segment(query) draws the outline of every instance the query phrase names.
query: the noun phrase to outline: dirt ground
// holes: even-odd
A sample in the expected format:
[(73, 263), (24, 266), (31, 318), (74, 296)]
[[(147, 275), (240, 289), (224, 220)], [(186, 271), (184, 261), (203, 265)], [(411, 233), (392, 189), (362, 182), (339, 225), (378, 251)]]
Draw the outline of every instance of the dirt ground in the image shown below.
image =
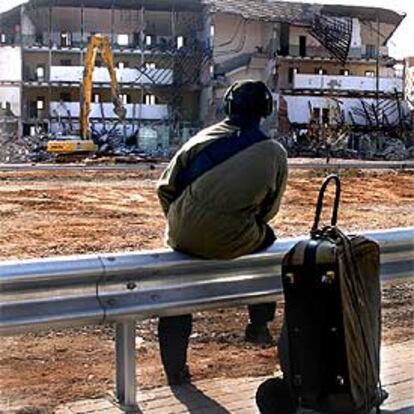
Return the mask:
[[(162, 246), (165, 223), (154, 190), (155, 181), (160, 171), (144, 170), (119, 172), (64, 172), (60, 171), (12, 172), (0, 172), (0, 211), (2, 222), (0, 229), (0, 260), (84, 253), (149, 249)], [(21, 413), (48, 413), (59, 404), (84, 398), (99, 397), (113, 389), (114, 361), (114, 347), (113, 330), (109, 325), (2, 338), (0, 344), (0, 411), (17, 411)], [(247, 311), (243, 308), (236, 308), (195, 314), (189, 361), (193, 379), (265, 375), (269, 375), (277, 369), (277, 356), (274, 347), (261, 347), (248, 345), (243, 341), (244, 329), (247, 322)], [(343, 193), (339, 221), (345, 231), (411, 226), (414, 222), (414, 172), (345, 170), (341, 172), (343, 183)], [(287, 191), (280, 213), (272, 223), (279, 237), (303, 235), (308, 232), (312, 222), (316, 197), (324, 173), (312, 171), (293, 171), (290, 175)], [(401, 342), (413, 337), (413, 282), (399, 281), (385, 284), (383, 291), (383, 334), (385, 343)], [(137, 351), (137, 375), (139, 387), (149, 388), (165, 383), (158, 354), (155, 319), (138, 324)], [(276, 320), (271, 326), (276, 337), (281, 325), (283, 303), (280, 297)]]

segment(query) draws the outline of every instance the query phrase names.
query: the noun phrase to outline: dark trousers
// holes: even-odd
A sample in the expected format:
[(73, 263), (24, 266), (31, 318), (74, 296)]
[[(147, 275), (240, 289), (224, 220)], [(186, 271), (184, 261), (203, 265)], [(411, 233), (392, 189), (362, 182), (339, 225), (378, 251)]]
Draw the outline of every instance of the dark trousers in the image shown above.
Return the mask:
[(186, 366), (188, 344), (192, 329), (192, 314), (188, 315), (185, 315), (169, 317), (163, 317), (159, 318), (158, 328), (158, 332), (160, 352), (162, 362), (167, 375), (174, 374), (182, 370)]
[[(187, 350), (192, 329), (192, 314), (169, 317), (163, 317), (159, 318), (158, 331), (161, 359), (165, 370), (167, 374), (171, 373), (175, 373), (183, 369), (186, 364), (187, 356)], [(264, 325), (273, 320), (276, 308), (276, 303), (269, 303), (253, 305), (249, 305), (248, 309), (250, 321), (253, 325)]]
[[(179, 315), (181, 316), (165, 317), (159, 318), (158, 329), (158, 333), (161, 359), (167, 375), (176, 373), (184, 368), (187, 358), (187, 351), (189, 340), (192, 330), (192, 315)], [(264, 325), (273, 320), (275, 315), (276, 303), (269, 303), (253, 305), (249, 305), (248, 308), (250, 323), (254, 325)], [(256, 251), (256, 252), (264, 249), (268, 247), (274, 242), (275, 238), (273, 231), (267, 226), (265, 239), (261, 246)]]

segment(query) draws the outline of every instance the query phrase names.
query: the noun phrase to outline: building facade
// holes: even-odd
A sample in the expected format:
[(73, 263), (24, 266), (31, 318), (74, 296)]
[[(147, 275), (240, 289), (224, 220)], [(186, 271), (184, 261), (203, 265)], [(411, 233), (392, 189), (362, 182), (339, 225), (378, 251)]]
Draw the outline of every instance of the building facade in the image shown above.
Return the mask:
[[(156, 2), (151, 1), (115, 0), (33, 0), (0, 16), (0, 100), (18, 122), (19, 134), (29, 135), (41, 130), (53, 133), (65, 133), (79, 129), (79, 119), (84, 58), (89, 38), (96, 33), (107, 35), (111, 42), (122, 100), (126, 109), (126, 120), (120, 127), (124, 135), (130, 137), (136, 136), (145, 150), (154, 150), (167, 144), (171, 135), (189, 135), (194, 128), (199, 128), (199, 98), (203, 83), (202, 75), (208, 63), (210, 53), (200, 6), (197, 2), (187, 0)], [(92, 131), (97, 134), (110, 130), (117, 119), (112, 107), (109, 74), (98, 55), (94, 75), (94, 86), (90, 119)]]
[(405, 95), (411, 110), (414, 110), (414, 57), (409, 57), (405, 59)]
[[(268, 130), (289, 129), (307, 125), (312, 117), (324, 122), (330, 119), (335, 110), (341, 112), (345, 122), (364, 125), (375, 121), (379, 113), (389, 123), (396, 122), (395, 100), (402, 98), (402, 80), (394, 77), (392, 61), (388, 55), (387, 42), (404, 17), (390, 10), (345, 6), (329, 6), (258, 0), (162, 0), (30, 0), (25, 4), (0, 15), (0, 116), (3, 128), (16, 128), (20, 134), (30, 135), (42, 130), (54, 133), (74, 131), (79, 127), (80, 89), (86, 48), (90, 36), (96, 33), (106, 34), (111, 40), (122, 97), (127, 113), (126, 121), (120, 126), (124, 136), (135, 137), (144, 150), (153, 151), (167, 146), (174, 141), (184, 141), (196, 130), (223, 117), (222, 98), (227, 87), (236, 80), (246, 78), (264, 80), (272, 90), (280, 110), (264, 125)], [(92, 131), (97, 134), (107, 132), (116, 121), (111, 102), (109, 76), (98, 57), (94, 77), (91, 118)]]
[(249, 77), (265, 80), (273, 90), (278, 101), (279, 119), (274, 121), (280, 131), (290, 131), (294, 128), (306, 128), (312, 119), (322, 123), (330, 123), (338, 121), (361, 128), (370, 127), (391, 127), (400, 122), (403, 110), (403, 77), (397, 77), (393, 68), (395, 61), (389, 55), (387, 43), (405, 16), (390, 10), (362, 7), (254, 1), (246, 3), (239, 1), (212, 0), (214, 13), (211, 19), (216, 29), (213, 52), (215, 67), (215, 82), (210, 86), (218, 104), (227, 86), (236, 79)]

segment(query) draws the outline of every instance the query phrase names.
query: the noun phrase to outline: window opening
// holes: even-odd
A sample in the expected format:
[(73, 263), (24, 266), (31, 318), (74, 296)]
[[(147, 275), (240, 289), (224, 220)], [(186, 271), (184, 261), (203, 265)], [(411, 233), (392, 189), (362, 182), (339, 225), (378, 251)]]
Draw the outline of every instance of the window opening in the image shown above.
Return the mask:
[(61, 46), (63, 47), (67, 47), (71, 46), (72, 41), (72, 37), (70, 32), (64, 31), (65, 32), (61, 32), (61, 37), (60, 35), (61, 42)]
[(44, 98), (40, 97), (38, 97), (36, 103), (36, 109), (39, 110), (44, 110), (45, 106), (45, 102)]
[(298, 73), (298, 69), (296, 68), (291, 68), (293, 67), (289, 68), (288, 75), (288, 81), (289, 83), (293, 83), (294, 79), (294, 75)]
[(38, 65), (36, 69), (36, 76), (39, 81), (44, 80), (45, 76), (45, 67), (42, 65)]
[(299, 53), (301, 57), (305, 57), (307, 54), (306, 39), (307, 41), (306, 36), (299, 36)]
[(155, 105), (156, 103), (156, 96), (152, 94), (146, 94), (144, 97), (144, 104), (147, 105)]
[(181, 49), (184, 45), (184, 37), (182, 36), (178, 36), (177, 39), (177, 49)]
[(129, 44), (129, 38), (128, 34), (118, 34), (117, 37), (117, 41), (118, 45), (123, 46), (128, 46)]

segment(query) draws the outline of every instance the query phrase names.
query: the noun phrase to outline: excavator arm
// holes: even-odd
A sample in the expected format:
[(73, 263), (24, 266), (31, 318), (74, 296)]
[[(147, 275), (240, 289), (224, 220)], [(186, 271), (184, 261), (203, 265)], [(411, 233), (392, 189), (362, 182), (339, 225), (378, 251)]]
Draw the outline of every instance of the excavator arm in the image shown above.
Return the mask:
[(93, 84), (93, 75), (97, 53), (100, 53), (110, 75), (112, 101), (114, 105), (114, 112), (121, 120), (125, 119), (126, 111), (119, 96), (119, 87), (115, 72), (113, 55), (108, 37), (101, 35), (93, 35), (89, 41), (85, 57), (85, 64), (83, 77), (81, 101), (80, 124), (81, 139), (85, 140), (90, 139), (89, 118), (91, 107), (91, 103)]
[(91, 138), (91, 134), (89, 126), (89, 117), (91, 109), (91, 104), (93, 84), (93, 74), (97, 53), (101, 55), (110, 75), (112, 100), (114, 105), (114, 111), (120, 120), (124, 120), (126, 115), (126, 111), (119, 96), (119, 88), (114, 67), (114, 62), (109, 40), (106, 36), (100, 35), (93, 35), (89, 41), (85, 57), (85, 62), (81, 94), (80, 127), (80, 136), (64, 136), (59, 139), (53, 140), (48, 142), (47, 150), (51, 153), (64, 154), (68, 154), (90, 152), (96, 151), (97, 147)]

